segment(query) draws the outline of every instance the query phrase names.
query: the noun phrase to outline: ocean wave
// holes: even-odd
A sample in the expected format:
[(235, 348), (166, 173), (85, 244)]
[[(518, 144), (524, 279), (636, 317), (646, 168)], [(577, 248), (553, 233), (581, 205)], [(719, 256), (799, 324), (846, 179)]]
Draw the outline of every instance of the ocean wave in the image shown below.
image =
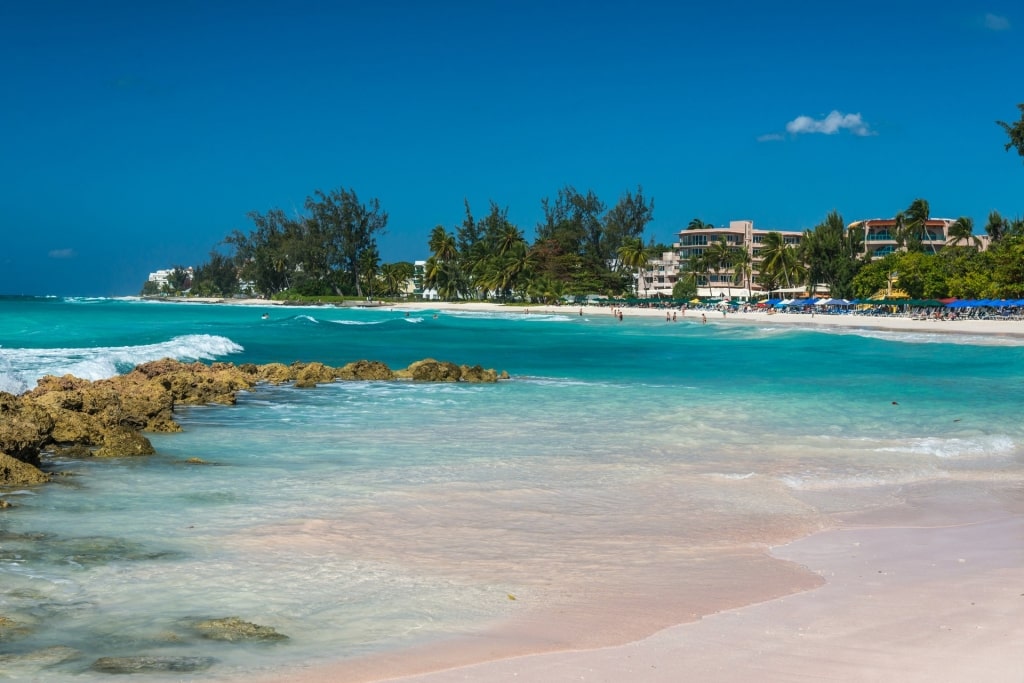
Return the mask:
[(571, 313), (559, 314), (544, 313), (540, 314), (528, 314), (524, 311), (476, 311), (444, 310), (443, 314), (458, 318), (507, 320), (516, 320), (528, 322), (565, 322), (575, 319)]
[(860, 328), (807, 327), (802, 329), (812, 331), (838, 335), (852, 335), (892, 342), (918, 344), (943, 344), (985, 346), (1024, 346), (1024, 337), (975, 334), (937, 330), (926, 332), (914, 332)]
[(758, 475), (754, 472), (749, 472), (741, 474), (739, 473), (729, 473), (714, 472), (706, 474), (706, 476), (713, 479), (718, 479), (722, 480), (735, 481), (745, 480), (753, 478)]
[(84, 379), (94, 380), (108, 378), (129, 370), (139, 364), (168, 357), (183, 361), (210, 360), (242, 351), (242, 347), (226, 337), (203, 334), (177, 336), (167, 341), (147, 345), (111, 347), (38, 349), (32, 348), (10, 349), (0, 348), (0, 391), (19, 394), (33, 387), (39, 378), (48, 375), (62, 376), (68, 374)]
[(373, 321), (359, 320), (328, 320), (327, 322), (340, 325), (363, 326), (371, 325), (370, 326), (383, 324), (390, 321), (382, 320)]
[(875, 451), (929, 455), (942, 459), (973, 458), (988, 456), (1005, 456), (1013, 453), (1016, 446), (1012, 438), (1005, 435), (986, 435), (973, 438), (948, 438), (928, 437), (913, 440), (907, 444), (879, 447)]
[(820, 473), (797, 474), (781, 476), (779, 480), (790, 489), (801, 491), (826, 491), (850, 489), (860, 489), (887, 486), (901, 486), (939, 479), (950, 479), (950, 474), (935, 470), (913, 471), (851, 475), (824, 476)]

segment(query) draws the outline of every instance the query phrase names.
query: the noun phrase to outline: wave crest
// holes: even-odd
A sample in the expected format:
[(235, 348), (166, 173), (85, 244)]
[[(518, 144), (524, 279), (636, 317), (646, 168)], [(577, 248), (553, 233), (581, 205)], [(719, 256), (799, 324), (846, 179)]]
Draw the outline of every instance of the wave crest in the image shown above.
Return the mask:
[(144, 345), (113, 347), (39, 349), (30, 348), (12, 349), (0, 349), (0, 391), (18, 394), (31, 389), (40, 378), (47, 375), (61, 376), (70, 374), (83, 379), (94, 380), (108, 378), (127, 371), (139, 364), (168, 357), (183, 361), (210, 360), (243, 351), (243, 347), (225, 337), (203, 334), (192, 334), (175, 337), (167, 341)]

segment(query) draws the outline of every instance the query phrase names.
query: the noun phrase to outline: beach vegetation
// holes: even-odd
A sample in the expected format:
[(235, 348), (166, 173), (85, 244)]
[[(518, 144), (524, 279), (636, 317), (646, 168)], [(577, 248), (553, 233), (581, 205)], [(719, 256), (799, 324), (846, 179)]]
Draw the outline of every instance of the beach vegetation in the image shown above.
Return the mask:
[(171, 293), (179, 293), (189, 290), (192, 285), (192, 273), (182, 265), (174, 265), (167, 277), (167, 290)]
[[(250, 293), (269, 298), (286, 297), (317, 301), (409, 296), (414, 278), (417, 290), (430, 290), (443, 300), (492, 300), (507, 303), (553, 302), (593, 294), (616, 297), (628, 294), (644, 297), (643, 274), (660, 254), (673, 251), (674, 245), (645, 241), (644, 231), (653, 218), (654, 200), (645, 196), (642, 187), (623, 193), (611, 208), (593, 191), (567, 185), (540, 201), (543, 217), (535, 227), (533, 240), (509, 216), (509, 209), (491, 201), (485, 215), (475, 215), (467, 199), (461, 224), (451, 227), (436, 224), (427, 235), (428, 256), (422, 271), (408, 262), (382, 263), (376, 239), (386, 228), (388, 216), (376, 199), (363, 203), (352, 189), (316, 190), (294, 216), (277, 209), (247, 214), (253, 229), (233, 232), (222, 241), (231, 253), (211, 252), (209, 261), (195, 269), (192, 283), (184, 283), (185, 269), (177, 267), (168, 284), (168, 293), (190, 290), (192, 295), (221, 296)], [(804, 231), (799, 242), (778, 232), (767, 232), (751, 254), (745, 246), (728, 242), (725, 236), (699, 243), (680, 267), (673, 298), (691, 298), (703, 287), (719, 287), (730, 296), (732, 286), (750, 291), (755, 283), (767, 292), (826, 286), (832, 297), (865, 298), (892, 287), (892, 275), (899, 272), (900, 288), (915, 298), (966, 296), (999, 298), (1024, 295), (1024, 274), (1019, 262), (1024, 256), (1024, 219), (1008, 219), (993, 210), (984, 228), (988, 243), (974, 233), (974, 220), (963, 215), (948, 228), (945, 242), (938, 245), (927, 199), (917, 198), (895, 216), (891, 233), (896, 243), (894, 252), (877, 261), (865, 252), (865, 231), (856, 224), (847, 227), (839, 211), (832, 211), (814, 228)], [(697, 217), (685, 226), (691, 230), (713, 227)], [(1008, 134), (1023, 124), (1007, 125)]]
[(618, 257), (624, 266), (636, 269), (636, 277), (634, 285), (635, 292), (638, 297), (641, 296), (641, 284), (643, 277), (643, 272), (647, 265), (650, 255), (647, 248), (644, 244), (642, 238), (637, 237), (635, 238), (628, 238), (618, 249)]
[(1022, 117), (1018, 121), (1011, 123), (1000, 121), (995, 122), (1003, 128), (1009, 140), (1005, 145), (1005, 150), (1016, 149), (1020, 156), (1024, 158), (1024, 102), (1017, 105)]
[(964, 246), (972, 246), (976, 249), (980, 248), (982, 244), (980, 237), (974, 234), (974, 223), (972, 218), (965, 216), (960, 216), (948, 229), (948, 233), (947, 246), (960, 246), (961, 242), (967, 243)]
[(798, 274), (798, 261), (795, 248), (786, 243), (781, 233), (777, 232), (769, 232), (764, 238), (761, 249), (762, 259), (760, 273), (762, 286), (766, 283), (777, 285), (770, 290), (783, 285), (787, 288), (791, 288), (795, 284), (794, 276)]
[(842, 216), (834, 211), (829, 213), (825, 220), (810, 230), (805, 231), (797, 252), (799, 258), (805, 265), (805, 284), (814, 285), (821, 283), (828, 285), (831, 295), (840, 298), (848, 298), (852, 296), (852, 280), (865, 262), (861, 254), (863, 245), (863, 230), (859, 228), (846, 229)]
[(923, 251), (926, 240), (932, 253), (936, 253), (934, 244), (929, 238), (927, 223), (930, 217), (930, 206), (927, 200), (920, 198), (915, 198), (905, 211), (896, 215), (902, 218), (900, 227), (897, 232), (902, 234), (902, 243), (908, 252)]
[(697, 296), (697, 289), (696, 276), (691, 272), (686, 273), (679, 277), (672, 290), (672, 296), (674, 300), (689, 300)]
[(211, 251), (207, 262), (195, 268), (191, 292), (197, 296), (232, 296), (239, 291), (239, 282), (235, 265), (231, 258), (216, 251)]

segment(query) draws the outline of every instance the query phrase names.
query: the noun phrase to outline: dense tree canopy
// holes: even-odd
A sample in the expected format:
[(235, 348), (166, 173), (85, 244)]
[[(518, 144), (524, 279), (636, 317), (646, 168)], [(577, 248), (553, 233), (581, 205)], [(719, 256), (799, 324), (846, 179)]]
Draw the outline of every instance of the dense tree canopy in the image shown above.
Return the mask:
[[(896, 277), (899, 287), (914, 297), (1024, 297), (1024, 218), (1009, 219), (992, 210), (984, 227), (988, 246), (974, 232), (974, 219), (962, 215), (949, 228), (944, 245), (929, 230), (930, 204), (919, 197), (895, 215), (893, 234), (898, 251), (874, 262), (863, 253), (865, 234), (859, 227), (847, 228), (835, 210), (811, 230), (806, 230), (796, 248), (777, 232), (768, 233), (752, 252), (723, 238), (705, 245), (683, 263), (673, 294), (676, 299), (695, 294), (698, 286), (737, 285), (749, 289), (754, 281), (765, 291), (826, 284), (833, 296), (868, 298), (887, 288)], [(651, 259), (674, 249), (666, 244), (644, 243), (644, 231), (653, 219), (654, 200), (645, 198), (642, 187), (624, 193), (610, 209), (594, 192), (565, 185), (553, 197), (540, 200), (543, 218), (536, 226), (533, 242), (510, 220), (508, 209), (491, 201), (487, 215), (477, 219), (465, 200), (463, 221), (452, 229), (437, 224), (429, 233), (422, 285), (447, 300), (475, 298), (506, 300), (556, 301), (567, 295), (644, 293), (641, 278)], [(376, 198), (363, 203), (352, 189), (340, 188), (326, 192), (318, 190), (304, 200), (303, 212), (289, 215), (279, 209), (249, 213), (250, 231), (235, 230), (223, 240), (232, 253), (211, 252), (208, 261), (195, 268), (192, 277), (180, 265), (171, 272), (164, 291), (227, 296), (240, 291), (269, 297), (285, 293), (312, 296), (404, 295), (414, 271), (411, 263), (381, 264), (376, 238), (386, 230), (388, 216)], [(1020, 104), (1021, 120), (1012, 123), (997, 121), (1009, 138), (1005, 146), (1024, 156), (1024, 104)], [(714, 227), (695, 217), (684, 228), (696, 230)], [(146, 282), (143, 293), (156, 294), (156, 283)]]

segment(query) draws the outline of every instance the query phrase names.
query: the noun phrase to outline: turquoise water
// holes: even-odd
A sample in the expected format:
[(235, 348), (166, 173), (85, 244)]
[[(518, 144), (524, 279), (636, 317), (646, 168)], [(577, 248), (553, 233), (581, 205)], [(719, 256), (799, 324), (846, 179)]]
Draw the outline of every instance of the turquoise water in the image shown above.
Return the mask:
[[(507, 370), (514, 379), (496, 385), (380, 383), (339, 383), (308, 390), (269, 386), (241, 396), (238, 406), (189, 408), (178, 413), (184, 433), (151, 436), (158, 455), (139, 459), (50, 461), (50, 470), (71, 474), (46, 487), (0, 493), (18, 507), (0, 512), (0, 614), (32, 628), (0, 640), (0, 655), (23, 655), (57, 644), (79, 654), (50, 668), (8, 659), (16, 675), (87, 680), (96, 657), (133, 655), (209, 657), (216, 661), (205, 674), (243, 677), (304, 663), (384, 652), (475, 630), (496, 620), (620, 594), (627, 583), (640, 605), (699, 559), (737, 548), (761, 548), (833, 525), (844, 516), (924, 498), (958, 503), (1012, 496), (1024, 480), (1024, 427), (1019, 419), (1024, 348), (1018, 340), (860, 331), (819, 331), (680, 320), (545, 315), (155, 303), (132, 300), (0, 298), (0, 390), (23, 392), (45, 373), (101, 378), (157, 358), (263, 362), (380, 360), (397, 369), (425, 356)], [(270, 645), (204, 641), (187, 627), (190, 619), (228, 616), (271, 626), (290, 638)], [(212, 464), (188, 466), (191, 456)]]

